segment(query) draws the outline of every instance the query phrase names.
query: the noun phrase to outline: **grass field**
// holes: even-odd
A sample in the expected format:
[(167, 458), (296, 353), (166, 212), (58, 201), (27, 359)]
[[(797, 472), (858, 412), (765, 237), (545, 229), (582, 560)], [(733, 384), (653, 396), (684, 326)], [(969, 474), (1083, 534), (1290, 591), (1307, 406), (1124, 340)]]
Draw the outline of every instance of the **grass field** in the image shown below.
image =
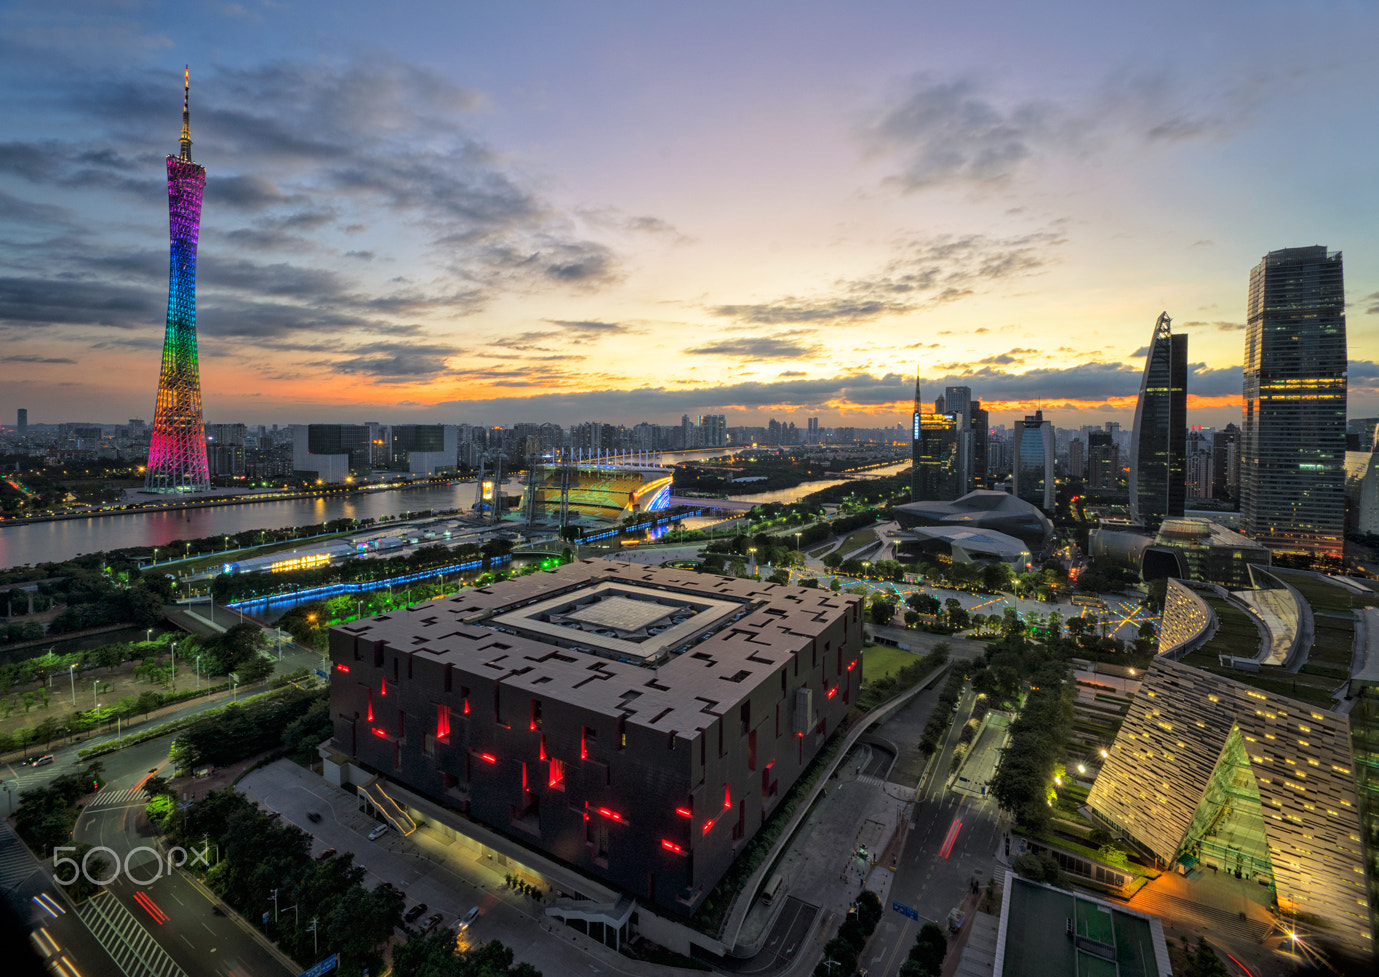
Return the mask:
[(874, 528), (867, 527), (854, 532), (845, 539), (837, 552), (846, 558), (852, 552), (862, 547), (875, 543), (877, 538)]
[(863, 647), (863, 685), (871, 683), (883, 677), (893, 675), (905, 666), (919, 661), (921, 657), (910, 652), (884, 645), (868, 644)]

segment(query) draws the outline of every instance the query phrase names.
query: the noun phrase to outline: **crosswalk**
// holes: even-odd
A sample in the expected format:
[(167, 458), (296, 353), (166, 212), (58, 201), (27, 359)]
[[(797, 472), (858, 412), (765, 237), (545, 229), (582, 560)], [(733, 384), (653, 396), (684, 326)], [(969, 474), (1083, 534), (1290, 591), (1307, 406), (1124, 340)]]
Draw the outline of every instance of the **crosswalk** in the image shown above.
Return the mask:
[(148, 798), (141, 787), (137, 786), (122, 790), (113, 791), (108, 788), (102, 788), (86, 806), (87, 812), (125, 807), (137, 806), (142, 807), (148, 802)]
[(104, 891), (88, 899), (78, 910), (79, 916), (126, 977), (188, 977), (184, 972), (149, 934), (129, 910), (122, 905), (110, 892)]
[(7, 821), (0, 821), (0, 891), (6, 892), (27, 879), (38, 869), (39, 863), (15, 833)]

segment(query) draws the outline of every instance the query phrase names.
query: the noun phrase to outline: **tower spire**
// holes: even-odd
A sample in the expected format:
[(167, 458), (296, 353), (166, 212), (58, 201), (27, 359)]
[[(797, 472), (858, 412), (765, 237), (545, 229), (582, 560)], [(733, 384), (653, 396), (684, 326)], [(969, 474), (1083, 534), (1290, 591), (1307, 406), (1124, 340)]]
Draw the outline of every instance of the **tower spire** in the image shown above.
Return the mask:
[(182, 127), (180, 141), (180, 159), (190, 161), (192, 140), (190, 136), (189, 123), (189, 65), (184, 68), (184, 100), (182, 120)]

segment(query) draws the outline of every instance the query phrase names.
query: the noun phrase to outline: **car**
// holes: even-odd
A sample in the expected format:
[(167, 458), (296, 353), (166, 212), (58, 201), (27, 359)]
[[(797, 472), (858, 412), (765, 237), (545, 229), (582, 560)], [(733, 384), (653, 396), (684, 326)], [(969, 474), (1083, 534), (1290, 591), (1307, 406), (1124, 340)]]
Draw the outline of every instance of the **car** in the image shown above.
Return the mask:
[(322, 818), (320, 813), (312, 811), (307, 813), (307, 818), (313, 823), (320, 823)]
[(442, 914), (438, 912), (431, 915), (420, 928), (421, 933), (427, 933), (434, 928), (443, 918)]
[(333, 847), (325, 849), (316, 856), (318, 861), (324, 861), (337, 853), (337, 849)]
[(277, 811), (269, 811), (267, 815), (266, 819), (270, 821), (276, 820), (277, 818), (281, 817), (281, 812)]
[(388, 831), (389, 826), (386, 824), (380, 824), (368, 834), (369, 840), (376, 840)]
[(406, 911), (403, 918), (405, 923), (409, 924), (413, 922), (425, 913), (428, 908), (427, 904), (423, 903), (418, 903)]
[(35, 766), (42, 766), (54, 762), (55, 758), (53, 754), (44, 754), (31, 757), (24, 761), (24, 765)]
[(464, 914), (458, 922), (456, 928), (460, 931), (467, 930), (480, 915), (480, 906), (474, 906)]

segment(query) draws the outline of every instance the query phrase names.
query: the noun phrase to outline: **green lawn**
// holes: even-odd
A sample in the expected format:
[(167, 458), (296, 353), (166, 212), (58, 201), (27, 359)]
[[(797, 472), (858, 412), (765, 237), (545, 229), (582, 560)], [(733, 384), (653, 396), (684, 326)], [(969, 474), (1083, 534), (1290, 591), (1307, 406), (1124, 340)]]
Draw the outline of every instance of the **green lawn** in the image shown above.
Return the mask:
[(884, 677), (893, 675), (905, 666), (919, 661), (921, 657), (910, 652), (885, 645), (870, 644), (863, 646), (863, 676), (864, 686)]
[(866, 527), (854, 532), (845, 539), (837, 551), (841, 555), (846, 558), (851, 552), (865, 546), (876, 542), (876, 534), (874, 528)]

